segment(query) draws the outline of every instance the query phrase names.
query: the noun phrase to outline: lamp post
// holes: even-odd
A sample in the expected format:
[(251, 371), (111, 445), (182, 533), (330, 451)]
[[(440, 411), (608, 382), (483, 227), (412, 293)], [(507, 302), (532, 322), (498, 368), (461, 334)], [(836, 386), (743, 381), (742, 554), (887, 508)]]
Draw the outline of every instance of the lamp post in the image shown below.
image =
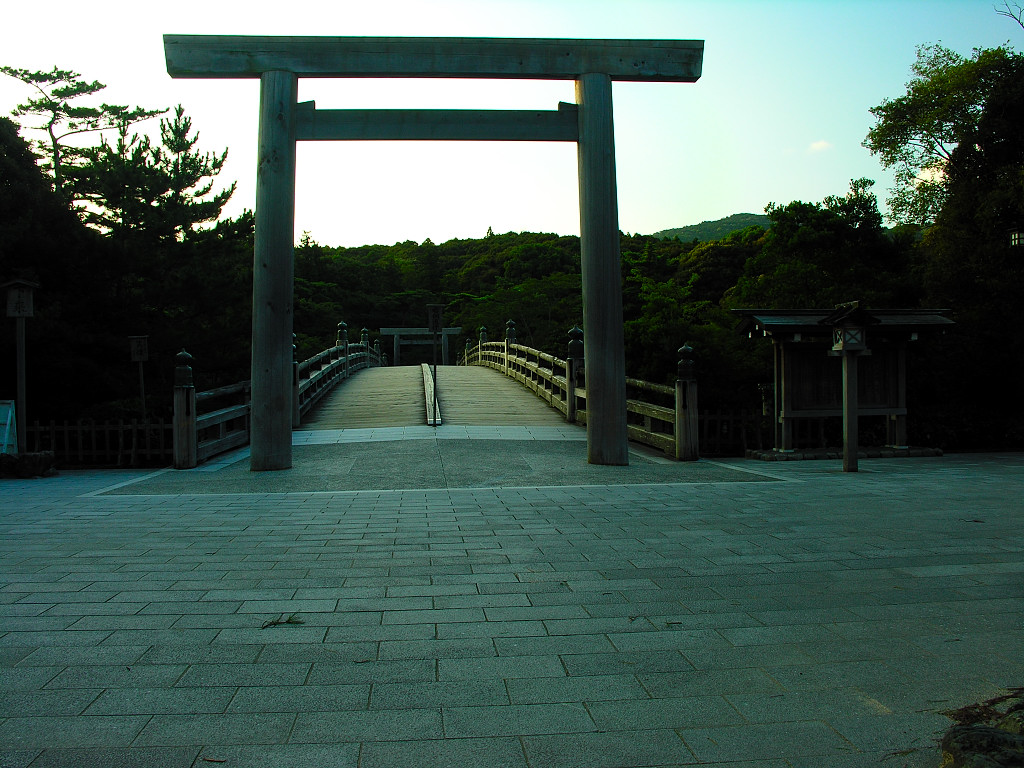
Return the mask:
[(1, 286), (7, 289), (7, 316), (16, 319), (17, 369), (17, 384), (16, 409), (18, 453), (26, 453), (27, 424), (26, 413), (26, 330), (25, 319), (34, 316), (34, 290), (39, 287), (38, 283), (22, 279), (15, 279)]

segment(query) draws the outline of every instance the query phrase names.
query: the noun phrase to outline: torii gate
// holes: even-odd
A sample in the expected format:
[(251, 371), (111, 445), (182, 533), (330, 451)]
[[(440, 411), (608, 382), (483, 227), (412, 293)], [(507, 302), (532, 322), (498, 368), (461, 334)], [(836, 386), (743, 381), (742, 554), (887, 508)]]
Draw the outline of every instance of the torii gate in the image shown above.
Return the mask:
[[(167, 72), (177, 78), (261, 78), (253, 299), (251, 470), (287, 469), (292, 466), (292, 326), (293, 322), (295, 142), (303, 140), (496, 140), (577, 142), (587, 405), (588, 462), (620, 466), (628, 463), (620, 261), (611, 81), (695, 82), (701, 75), (704, 42), (699, 40), (592, 40), (554, 39), (222, 36), (164, 35)], [(559, 104), (557, 111), (395, 110), (317, 110), (312, 102), (297, 103), (298, 77), (341, 77), (532, 79), (575, 80), (576, 104)]]

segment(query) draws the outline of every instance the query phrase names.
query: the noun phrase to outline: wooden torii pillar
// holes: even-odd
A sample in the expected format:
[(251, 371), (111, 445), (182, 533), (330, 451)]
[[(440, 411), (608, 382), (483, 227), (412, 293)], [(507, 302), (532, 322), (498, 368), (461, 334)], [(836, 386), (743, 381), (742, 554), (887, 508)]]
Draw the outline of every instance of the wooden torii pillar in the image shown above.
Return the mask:
[[(589, 463), (623, 466), (628, 463), (623, 328), (611, 81), (695, 82), (702, 74), (703, 40), (586, 40), (558, 39), (214, 36), (164, 35), (167, 72), (176, 78), (261, 78), (253, 301), (251, 470), (273, 470), (291, 467), (291, 363), (292, 353), (295, 142), (301, 140), (470, 140), (577, 141), (578, 159)], [(298, 77), (398, 77), (575, 80), (576, 105), (559, 104), (557, 111), (395, 110), (317, 110), (312, 102), (297, 104)]]

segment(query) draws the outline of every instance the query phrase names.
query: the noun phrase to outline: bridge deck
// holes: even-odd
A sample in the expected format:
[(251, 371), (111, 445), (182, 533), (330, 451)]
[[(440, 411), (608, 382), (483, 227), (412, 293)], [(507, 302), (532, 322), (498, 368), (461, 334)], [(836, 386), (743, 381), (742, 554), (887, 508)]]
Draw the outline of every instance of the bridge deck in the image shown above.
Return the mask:
[(384, 427), (399, 427), (421, 425), (425, 420), (425, 411), (421, 367), (400, 366), (396, 367), (370, 368), (357, 372), (331, 392), (303, 421), (302, 428), (312, 430), (346, 428)]
[[(421, 366), (399, 366), (362, 370), (338, 387), (303, 421), (302, 428), (310, 430), (350, 428), (414, 426), (424, 424), (426, 416)], [(438, 398), (443, 423), (447, 425), (488, 426), (560, 426), (566, 423), (561, 415), (519, 384), (491, 369), (474, 366), (466, 367), (438, 366)]]
[(478, 366), (438, 367), (437, 375), (440, 408), (443, 424), (480, 426), (487, 425), (558, 426), (566, 424), (564, 417), (521, 385), (492, 369)]

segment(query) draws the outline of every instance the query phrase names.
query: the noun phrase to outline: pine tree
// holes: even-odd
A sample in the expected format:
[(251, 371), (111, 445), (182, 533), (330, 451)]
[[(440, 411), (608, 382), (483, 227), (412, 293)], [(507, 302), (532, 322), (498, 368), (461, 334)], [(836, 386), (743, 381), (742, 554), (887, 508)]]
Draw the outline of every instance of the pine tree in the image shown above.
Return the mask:
[(91, 96), (106, 88), (105, 83), (84, 81), (79, 73), (54, 67), (52, 71), (33, 71), (0, 65), (0, 73), (10, 76), (32, 87), (38, 95), (16, 106), (12, 114), (16, 117), (34, 116), (42, 119), (42, 123), (24, 126), (32, 130), (44, 132), (45, 138), (32, 141), (32, 147), (45, 158), (44, 168), (52, 175), (55, 191), (67, 199), (64, 187), (67, 170), (78, 164), (81, 158), (81, 150), (67, 142), (71, 137), (87, 133), (103, 131), (123, 125), (129, 125), (164, 113), (167, 110), (153, 110), (102, 103), (98, 106), (79, 105), (78, 98)]
[(227, 156), (227, 150), (219, 154), (197, 152), (198, 133), (193, 133), (191, 120), (178, 104), (173, 117), (160, 122), (160, 145), (154, 145), (146, 135), (129, 134), (130, 123), (124, 122), (117, 126), (117, 139), (111, 142), (104, 139), (99, 145), (82, 151), (82, 161), (69, 176), (68, 186), (86, 222), (118, 240), (151, 243), (160, 243), (184, 240), (201, 224), (217, 220), (223, 207), (234, 192), (235, 183), (217, 193), (213, 191), (216, 177), (222, 169)]

